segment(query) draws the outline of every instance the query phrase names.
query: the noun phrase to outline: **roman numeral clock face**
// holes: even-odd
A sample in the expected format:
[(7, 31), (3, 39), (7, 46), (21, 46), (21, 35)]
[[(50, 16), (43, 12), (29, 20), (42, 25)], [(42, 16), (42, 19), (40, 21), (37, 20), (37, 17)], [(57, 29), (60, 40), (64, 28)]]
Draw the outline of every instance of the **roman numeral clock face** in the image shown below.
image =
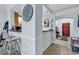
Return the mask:
[(23, 10), (22, 15), (24, 21), (29, 22), (31, 19), (33, 15), (33, 8), (31, 4), (27, 4), (27, 6), (26, 4)]

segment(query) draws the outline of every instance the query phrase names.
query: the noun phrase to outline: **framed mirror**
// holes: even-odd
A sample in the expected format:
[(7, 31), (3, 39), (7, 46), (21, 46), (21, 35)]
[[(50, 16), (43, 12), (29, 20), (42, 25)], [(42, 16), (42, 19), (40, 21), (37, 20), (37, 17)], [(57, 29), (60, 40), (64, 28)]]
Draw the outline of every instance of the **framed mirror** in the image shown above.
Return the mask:
[(33, 15), (33, 8), (31, 4), (27, 4), (27, 6), (26, 4), (23, 10), (22, 15), (24, 21), (29, 22), (31, 19)]

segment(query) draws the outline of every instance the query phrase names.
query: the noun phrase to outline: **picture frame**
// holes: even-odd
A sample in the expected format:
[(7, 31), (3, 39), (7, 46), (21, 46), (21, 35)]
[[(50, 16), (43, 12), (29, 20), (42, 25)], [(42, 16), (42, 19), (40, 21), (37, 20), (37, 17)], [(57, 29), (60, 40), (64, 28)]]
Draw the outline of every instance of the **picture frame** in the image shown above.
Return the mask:
[(43, 12), (42, 25), (42, 30), (43, 32), (52, 30), (52, 25), (51, 27), (52, 23), (51, 25), (52, 16), (51, 18), (51, 12), (45, 7), (43, 7)]

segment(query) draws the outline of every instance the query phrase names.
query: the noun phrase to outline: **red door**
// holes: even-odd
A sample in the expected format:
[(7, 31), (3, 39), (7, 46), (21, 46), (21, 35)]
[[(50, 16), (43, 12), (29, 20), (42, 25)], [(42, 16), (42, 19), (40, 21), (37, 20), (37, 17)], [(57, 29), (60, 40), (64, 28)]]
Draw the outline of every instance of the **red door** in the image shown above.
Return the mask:
[(63, 23), (62, 26), (62, 36), (66, 36), (69, 37), (70, 35), (70, 23)]

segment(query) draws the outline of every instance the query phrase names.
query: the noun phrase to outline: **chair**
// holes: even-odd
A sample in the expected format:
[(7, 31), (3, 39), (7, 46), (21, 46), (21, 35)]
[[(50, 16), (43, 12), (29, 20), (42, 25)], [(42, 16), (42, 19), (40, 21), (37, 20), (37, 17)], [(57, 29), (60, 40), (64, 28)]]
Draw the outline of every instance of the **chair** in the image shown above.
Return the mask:
[(79, 37), (71, 37), (71, 43), (72, 51), (79, 51)]
[[(14, 37), (10, 37), (7, 39), (6, 40), (4, 44), (4, 50), (5, 50), (3, 54), (14, 55), (18, 55), (19, 54), (20, 56), (21, 53), (20, 48), (20, 44), (19, 43), (21, 43), (21, 40), (20, 38)], [(20, 42), (19, 42), (19, 41), (20, 41)]]

